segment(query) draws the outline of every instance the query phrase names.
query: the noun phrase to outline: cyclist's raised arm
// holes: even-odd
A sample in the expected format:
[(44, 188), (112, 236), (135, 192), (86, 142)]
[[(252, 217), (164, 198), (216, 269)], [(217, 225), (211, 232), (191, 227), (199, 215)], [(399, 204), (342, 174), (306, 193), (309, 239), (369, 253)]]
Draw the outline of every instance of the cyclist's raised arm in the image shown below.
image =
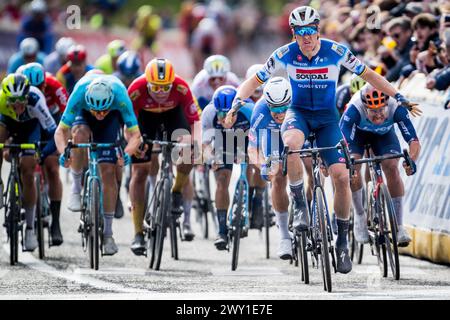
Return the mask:
[(401, 107), (397, 107), (394, 114), (394, 122), (397, 124), (404, 139), (409, 145), (409, 153), (412, 160), (415, 161), (418, 159), (421, 147), (417, 134), (413, 125), (411, 121), (407, 110)]

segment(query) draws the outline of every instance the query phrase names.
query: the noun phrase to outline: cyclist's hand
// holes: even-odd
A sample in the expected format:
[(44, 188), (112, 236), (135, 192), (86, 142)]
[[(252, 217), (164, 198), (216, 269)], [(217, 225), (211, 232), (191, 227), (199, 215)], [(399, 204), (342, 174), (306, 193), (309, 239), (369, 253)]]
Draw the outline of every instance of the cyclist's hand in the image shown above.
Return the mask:
[(260, 174), (262, 178), (266, 181), (270, 182), (271, 180), (270, 168), (266, 165), (268, 164), (263, 163), (261, 166)]
[(127, 153), (123, 153), (123, 157), (120, 157), (119, 155), (117, 162), (121, 167), (126, 166), (130, 164), (131, 164), (131, 158), (129, 154)]
[(410, 176), (415, 174), (417, 170), (416, 164), (412, 159), (411, 162), (411, 166), (407, 166), (407, 165), (406, 161), (403, 162), (403, 166), (407, 175)]
[(70, 166), (71, 160), (72, 159), (67, 159), (65, 158), (64, 153), (59, 156), (59, 164), (61, 167), (68, 168)]
[(325, 177), (328, 177), (329, 176), (329, 172), (327, 167), (321, 162), (320, 164), (320, 168), (322, 173)]
[(143, 159), (145, 157), (147, 150), (148, 152), (149, 146), (149, 145), (145, 143), (142, 148), (138, 148), (134, 154), (135, 157), (139, 159)]
[(409, 100), (399, 93), (398, 92), (395, 96), (395, 98), (398, 104), (408, 109), (408, 110), (412, 115), (413, 117), (420, 116), (422, 115), (422, 111), (419, 107), (418, 109), (418, 104), (414, 103), (411, 103)]
[(224, 121), (224, 128), (228, 129), (231, 128), (236, 121), (237, 119), (237, 111), (246, 103), (239, 98), (236, 98), (234, 102), (232, 107), (228, 112), (226, 117)]

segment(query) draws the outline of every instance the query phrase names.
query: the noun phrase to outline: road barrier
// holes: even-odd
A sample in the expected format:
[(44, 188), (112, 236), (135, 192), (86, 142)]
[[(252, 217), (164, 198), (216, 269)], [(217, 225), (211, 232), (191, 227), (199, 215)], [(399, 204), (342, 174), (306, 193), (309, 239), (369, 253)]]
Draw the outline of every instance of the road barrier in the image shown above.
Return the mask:
[(445, 91), (429, 90), (425, 87), (426, 77), (422, 74), (418, 74), (405, 85), (400, 91), (411, 100), (419, 104), (424, 113), (421, 117), (412, 119), (422, 146), (421, 154), (417, 163), (418, 172), (413, 176), (408, 178), (401, 169), (405, 185), (404, 212), (404, 223), (412, 237), (412, 244), (400, 251), (405, 254), (439, 263), (450, 263), (450, 111), (443, 108), (444, 102), (447, 95)]

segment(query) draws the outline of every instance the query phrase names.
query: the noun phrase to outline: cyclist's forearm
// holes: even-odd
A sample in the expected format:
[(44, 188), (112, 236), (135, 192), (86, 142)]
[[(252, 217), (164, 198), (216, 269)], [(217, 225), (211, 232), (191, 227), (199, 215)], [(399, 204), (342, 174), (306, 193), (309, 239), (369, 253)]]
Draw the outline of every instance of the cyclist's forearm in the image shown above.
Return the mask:
[(250, 164), (252, 164), (256, 166), (260, 169), (261, 168), (261, 164), (265, 161), (263, 156), (259, 153), (257, 149), (253, 147), (248, 147), (248, 153)]
[(367, 69), (361, 77), (362, 78), (372, 85), (372, 86), (381, 91), (392, 97), (394, 97), (398, 91), (382, 76), (375, 72), (369, 68), (367, 68)]
[(131, 156), (135, 154), (141, 144), (142, 140), (141, 134), (139, 129), (131, 131), (131, 132), (127, 130), (126, 134), (126, 138), (128, 142), (128, 143), (124, 151), (130, 155)]
[(235, 98), (239, 98), (243, 100), (249, 98), (254, 92), (261, 84), (256, 78), (256, 76), (250, 78), (245, 81), (239, 86), (238, 91)]
[(70, 129), (59, 125), (56, 130), (54, 136), (54, 138), (58, 152), (61, 154), (63, 154), (66, 147), (69, 139), (70, 139)]
[(421, 147), (420, 142), (416, 140), (413, 140), (409, 145), (409, 153), (412, 160), (416, 162), (419, 156)]

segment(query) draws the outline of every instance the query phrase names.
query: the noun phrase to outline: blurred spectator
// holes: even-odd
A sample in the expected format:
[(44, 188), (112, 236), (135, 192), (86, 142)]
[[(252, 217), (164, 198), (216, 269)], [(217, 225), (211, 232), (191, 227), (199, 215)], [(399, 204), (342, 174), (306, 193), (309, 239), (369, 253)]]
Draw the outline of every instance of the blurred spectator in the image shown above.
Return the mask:
[(181, 11), (179, 21), (180, 19), (180, 27), (186, 35), (186, 39), (188, 47), (190, 47), (192, 42), (192, 35), (201, 20), (206, 17), (206, 7), (202, 4), (196, 4), (192, 1), (184, 1), (181, 7)]
[(45, 58), (44, 63), (44, 67), (46, 71), (51, 73), (51, 74), (55, 75), (62, 65), (67, 62), (67, 54), (69, 50), (76, 43), (73, 39), (69, 37), (62, 37), (56, 42), (55, 47), (55, 51), (50, 54)]
[(428, 49), (430, 41), (434, 42), (438, 47), (441, 42), (439, 38), (437, 18), (431, 14), (427, 13), (423, 13), (414, 17), (412, 21), (412, 28), (414, 32), (414, 36), (417, 41), (417, 44), (420, 51), (423, 51)]
[(7, 72), (8, 74), (13, 73), (21, 66), (33, 62), (37, 62), (43, 64), (46, 55), (42, 52), (39, 51), (39, 44), (37, 40), (30, 37), (31, 38), (26, 38), (21, 41), (19, 47), (19, 51), (10, 57), (8, 63)]
[(441, 46), (442, 50), (441, 49), (442, 54), (439, 55), (438, 58), (444, 67), (441, 69), (437, 69), (430, 74), (427, 78), (427, 89), (447, 90), (450, 85), (450, 63), (449, 65), (450, 57), (450, 28), (446, 28), (444, 35), (444, 41)]
[(368, 60), (364, 58), (367, 58), (366, 53), (368, 53), (370, 49), (370, 39), (369, 41), (370, 36), (369, 32), (364, 23), (359, 23), (353, 30), (349, 37), (351, 50), (359, 59)]
[(107, 53), (98, 58), (95, 63), (95, 67), (100, 70), (102, 70), (106, 74), (113, 74), (117, 69), (116, 63), (119, 56), (126, 51), (126, 46), (124, 41), (116, 39), (107, 44)]
[(15, 21), (19, 21), (21, 17), (20, 2), (19, 0), (11, 0), (13, 1), (8, 1), (4, 6), (0, 6), (0, 18), (8, 18)]
[(149, 5), (143, 5), (138, 9), (135, 21), (134, 22), (134, 29), (139, 33), (139, 38), (134, 41), (132, 45), (134, 49), (138, 50), (145, 46), (154, 52), (155, 51), (154, 44), (155, 40), (157, 36), (158, 32), (162, 26), (162, 20), (158, 15), (154, 13), (153, 7)]
[(191, 48), (196, 72), (198, 72), (202, 69), (204, 60), (209, 56), (216, 54), (222, 54), (224, 50), (225, 39), (222, 31), (215, 20), (211, 18), (205, 18), (200, 21), (198, 27), (194, 31), (192, 37), (192, 44)]
[(409, 54), (414, 42), (411, 40), (412, 32), (410, 19), (406, 17), (398, 17), (390, 21), (387, 26), (388, 35), (395, 41), (395, 49), (389, 48), (389, 45), (384, 45), (380, 51), (382, 60), (388, 68), (388, 72), (386, 78), (390, 82), (398, 80), (400, 76), (402, 68), (410, 62)]
[(29, 5), (30, 13), (23, 17), (21, 24), (21, 29), (18, 36), (18, 44), (25, 38), (32, 37), (36, 39), (39, 43), (39, 47), (44, 53), (48, 54), (52, 51), (54, 34), (52, 28), (52, 23), (50, 18), (47, 13), (47, 3), (43, 0), (33, 0)]

